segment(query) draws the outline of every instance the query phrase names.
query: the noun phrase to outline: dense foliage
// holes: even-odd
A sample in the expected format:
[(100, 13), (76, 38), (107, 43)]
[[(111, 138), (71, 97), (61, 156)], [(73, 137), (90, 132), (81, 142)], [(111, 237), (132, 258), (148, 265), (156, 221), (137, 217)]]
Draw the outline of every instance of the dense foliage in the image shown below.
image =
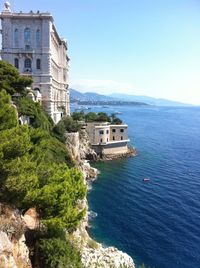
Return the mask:
[(6, 92), (7, 92), (12, 95), (12, 94), (17, 92), (18, 93), (25, 94), (26, 90), (26, 87), (30, 86), (32, 82), (32, 79), (29, 77), (24, 77), (19, 75), (19, 71), (12, 65), (6, 62), (2, 61), (0, 61), (0, 91), (2, 90), (6, 90)]
[[(59, 226), (65, 228), (71, 229), (75, 228), (80, 221), (84, 214), (84, 210), (82, 211), (78, 209), (77, 201), (85, 196), (86, 192), (82, 177), (81, 172), (74, 168), (69, 168), (66, 164), (65, 151), (62, 143), (50, 136), (45, 132), (41, 130), (34, 130), (26, 126), (18, 126), (13, 128), (0, 131), (0, 172), (1, 176), (0, 185), (1, 189), (0, 200), (15, 204), (18, 208), (25, 209), (33, 206), (36, 207), (45, 224)], [(54, 141), (56, 143), (55, 147), (59, 154), (58, 156), (51, 151)], [(50, 139), (52, 142), (48, 142)]]
[(11, 103), (11, 99), (9, 95), (7, 94), (5, 90), (1, 90), (3, 91), (0, 91), (0, 131), (3, 130), (11, 128), (17, 126), (17, 112), (15, 107), (10, 104)]
[(50, 238), (48, 239), (41, 239), (39, 249), (43, 262), (46, 267), (57, 268), (64, 268), (68, 267), (75, 268), (81, 268), (82, 266), (81, 262), (80, 255), (74, 247), (67, 240), (63, 240), (59, 238)]
[(41, 235), (40, 246), (44, 263), (43, 267), (68, 267), (64, 264), (70, 263), (72, 267), (80, 267), (80, 258), (79, 254), (66, 239), (63, 235), (59, 236), (54, 234), (60, 230), (68, 230), (69, 233), (76, 228), (85, 213), (85, 209), (81, 208), (79, 204), (86, 194), (86, 187), (83, 180), (82, 173), (77, 169), (73, 167), (73, 163), (67, 150), (62, 142), (52, 135), (53, 122), (49, 118), (40, 106), (25, 96), (18, 100), (16, 104), (20, 115), (28, 115), (31, 119), (31, 126), (24, 125), (20, 126), (18, 123), (18, 117), (16, 107), (11, 102), (11, 98), (10, 94), (23, 90), (25, 95), (24, 82), (20, 85), (21, 78), (9, 85), (10, 74), (12, 70), (14, 76), (19, 76), (18, 72), (7, 64), (0, 62), (0, 162), (0, 202), (6, 202), (24, 211), (31, 207), (35, 207), (40, 216), (46, 235), (51, 233), (51, 237), (45, 238), (43, 232)]
[(40, 128), (48, 131), (52, 129), (53, 125), (53, 121), (49, 115), (45, 112), (42, 106), (38, 103), (33, 102), (29, 97), (23, 97), (16, 101), (16, 103), (17, 107), (19, 115), (19, 116), (24, 115), (30, 116), (29, 117), (31, 126), (35, 128)]
[(122, 124), (122, 120), (116, 117), (116, 114), (111, 114), (110, 117), (107, 113), (103, 112), (96, 113), (94, 112), (85, 113), (82, 111), (78, 112), (74, 112), (72, 115), (73, 120), (78, 121), (83, 121), (83, 120), (87, 122), (108, 122), (112, 124)]
[(65, 133), (68, 132), (76, 132), (80, 130), (81, 129), (81, 125), (70, 116), (67, 116), (60, 120), (57, 125), (55, 125), (53, 129), (52, 134), (61, 141), (64, 142), (65, 140)]

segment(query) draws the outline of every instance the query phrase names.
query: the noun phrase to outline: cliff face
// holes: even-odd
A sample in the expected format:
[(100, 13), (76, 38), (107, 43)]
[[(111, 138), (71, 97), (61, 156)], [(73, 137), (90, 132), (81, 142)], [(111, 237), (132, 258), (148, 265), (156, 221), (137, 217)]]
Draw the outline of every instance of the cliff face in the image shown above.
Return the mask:
[(88, 160), (97, 160), (97, 155), (93, 149), (91, 147), (89, 142), (89, 138), (87, 133), (85, 130), (81, 130), (81, 132), (71, 133), (66, 133), (65, 136), (66, 140), (65, 141), (66, 146), (70, 153), (73, 160), (74, 160), (77, 167), (80, 168), (83, 173), (85, 181), (88, 180), (96, 178), (98, 171), (94, 168), (92, 168), (88, 162)]
[(31, 263), (29, 257), (29, 251), (25, 243), (25, 238), (24, 234), (25, 228), (25, 224), (22, 219), (18, 212), (10, 207), (4, 204), (0, 204), (0, 267), (5, 268), (3, 267), (16, 268), (32, 268)]
[[(85, 217), (82, 221), (80, 225), (77, 229), (73, 234), (71, 238), (72, 242), (74, 243), (81, 253), (81, 258), (84, 268), (93, 268), (97, 267), (106, 268), (119, 268), (123, 267), (130, 268), (135, 268), (134, 262), (131, 257), (124, 253), (113, 247), (108, 247), (106, 248), (89, 237), (87, 230), (89, 225), (89, 214), (87, 200), (84, 200), (82, 205), (87, 208), (87, 212)], [(66, 143), (68, 147), (72, 153), (72, 156), (76, 163), (81, 169), (83, 173), (84, 177), (86, 183), (96, 178), (98, 174), (98, 170), (90, 166), (88, 160), (96, 160), (97, 156), (93, 149), (91, 149), (87, 132), (83, 130), (80, 134), (76, 133), (68, 134), (66, 137)]]
[(71, 133), (65, 133), (65, 143), (74, 161), (76, 161), (79, 165), (81, 161), (82, 160), (86, 160), (84, 159), (93, 160), (97, 160), (97, 155), (90, 145), (88, 135), (86, 131), (85, 130), (81, 130), (79, 134), (79, 132)]

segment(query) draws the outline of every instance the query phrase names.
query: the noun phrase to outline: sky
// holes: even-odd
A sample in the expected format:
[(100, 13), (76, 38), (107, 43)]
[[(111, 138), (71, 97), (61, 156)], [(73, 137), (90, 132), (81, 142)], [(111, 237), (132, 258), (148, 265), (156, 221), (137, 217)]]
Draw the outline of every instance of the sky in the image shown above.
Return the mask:
[[(68, 43), (68, 53), (70, 61), (69, 83), (70, 87), (84, 92), (91, 91), (102, 94), (123, 93), (138, 95), (143, 95), (180, 101), (200, 105), (200, 0), (78, 0), (10, 0), (11, 6), (15, 12), (28, 12), (32, 10), (49, 11), (53, 15), (55, 24), (60, 36), (66, 38)], [(4, 1), (0, 0), (2, 10)]]

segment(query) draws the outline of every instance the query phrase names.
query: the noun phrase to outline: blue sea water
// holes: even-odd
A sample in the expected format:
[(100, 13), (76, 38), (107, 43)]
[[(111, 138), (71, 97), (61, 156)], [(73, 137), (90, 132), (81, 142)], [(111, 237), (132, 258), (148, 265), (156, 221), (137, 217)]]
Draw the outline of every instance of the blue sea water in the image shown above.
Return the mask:
[[(88, 196), (90, 210), (96, 212), (98, 216), (92, 219), (90, 233), (93, 238), (107, 246), (115, 246), (132, 256), (137, 266), (143, 263), (148, 267), (163, 268), (200, 268), (200, 107), (190, 107), (186, 108), (180, 107), (116, 107), (112, 109), (122, 112), (120, 116), (129, 126), (129, 136), (132, 144), (136, 147), (138, 154), (135, 158), (131, 158), (97, 163), (93, 165), (98, 168), (101, 173), (93, 184)], [(151, 178), (149, 183), (142, 182), (145, 177)], [(107, 112), (114, 112), (110, 109), (103, 109)]]

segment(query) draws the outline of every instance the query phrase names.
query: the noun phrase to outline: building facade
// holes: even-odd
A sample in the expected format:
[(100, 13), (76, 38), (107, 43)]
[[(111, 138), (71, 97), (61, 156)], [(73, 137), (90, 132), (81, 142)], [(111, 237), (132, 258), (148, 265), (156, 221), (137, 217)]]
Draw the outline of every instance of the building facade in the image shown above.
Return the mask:
[(38, 10), (36, 14), (31, 11), (28, 13), (15, 13), (11, 11), (10, 5), (7, 1), (4, 5), (4, 9), (0, 15), (2, 28), (2, 45), (1, 56), (2, 60), (9, 62), (17, 68), (22, 75), (31, 76), (33, 80), (32, 89), (34, 94), (37, 95), (39, 91), (42, 97), (41, 100), (42, 104), (47, 112), (56, 124), (61, 119), (64, 114), (69, 115), (70, 113), (69, 98), (68, 73), (68, 63), (69, 59), (67, 55), (67, 45), (65, 40), (60, 38), (57, 32), (54, 24), (52, 15), (49, 13), (40, 13)]
[(86, 130), (88, 133), (91, 145), (95, 150), (97, 154), (108, 155), (122, 154), (126, 154), (128, 151), (128, 141), (129, 143), (128, 134), (128, 125), (125, 124), (121, 125), (111, 125), (110, 123), (106, 122), (87, 122), (86, 125)]

